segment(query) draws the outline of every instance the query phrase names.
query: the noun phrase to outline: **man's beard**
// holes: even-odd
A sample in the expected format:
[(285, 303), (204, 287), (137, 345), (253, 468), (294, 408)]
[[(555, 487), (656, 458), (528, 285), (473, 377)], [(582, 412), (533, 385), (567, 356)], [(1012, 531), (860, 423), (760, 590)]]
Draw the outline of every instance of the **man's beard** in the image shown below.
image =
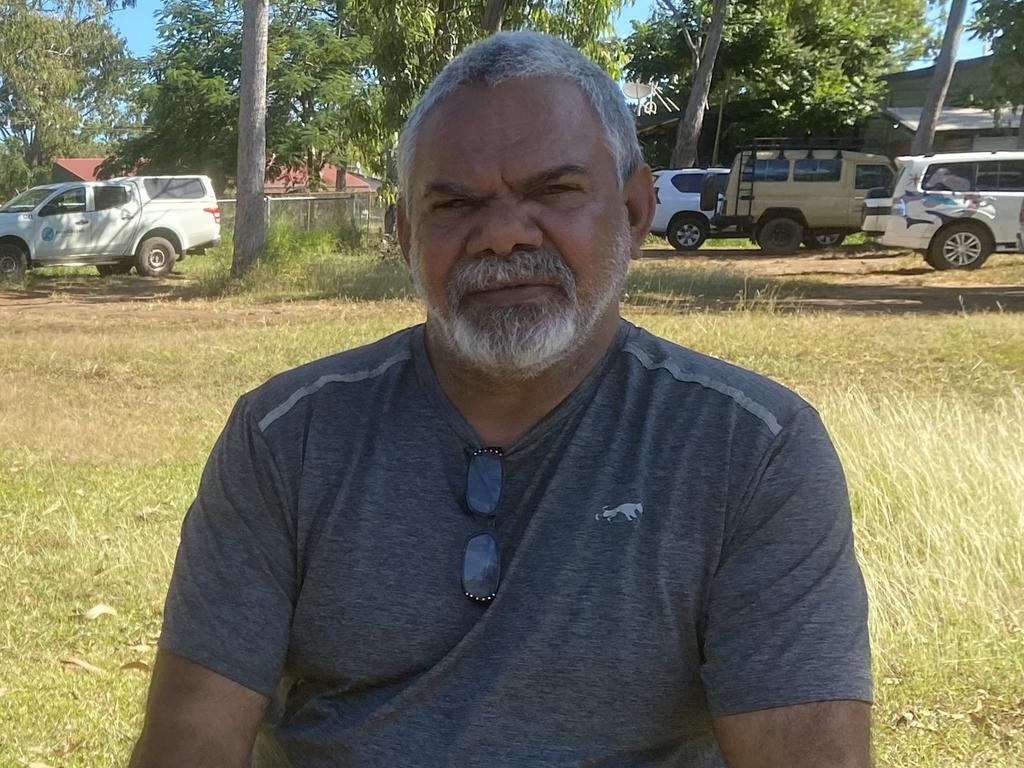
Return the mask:
[[(466, 258), (454, 266), (445, 286), (444, 307), (433, 301), (425, 289), (417, 249), (413, 248), (410, 256), (412, 280), (427, 306), (428, 318), (440, 333), (439, 340), (450, 353), (468, 366), (488, 376), (519, 380), (532, 378), (569, 357), (584, 344), (605, 312), (617, 297), (628, 268), (630, 252), (630, 229), (624, 220), (603, 254), (595, 254), (595, 263), (601, 265), (594, 276), (595, 289), (592, 295), (581, 297), (573, 274), (557, 251), (544, 247), (534, 250), (520, 250), (503, 257), (493, 256)], [(557, 285), (557, 296), (520, 304), (492, 305), (482, 302), (463, 303), (469, 294), (501, 286), (544, 284)]]

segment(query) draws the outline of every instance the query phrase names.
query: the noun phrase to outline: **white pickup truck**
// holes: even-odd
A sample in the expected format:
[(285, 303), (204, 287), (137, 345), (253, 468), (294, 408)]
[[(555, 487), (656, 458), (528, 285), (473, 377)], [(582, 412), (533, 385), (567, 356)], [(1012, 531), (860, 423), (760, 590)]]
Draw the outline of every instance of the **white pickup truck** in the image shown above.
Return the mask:
[(0, 279), (19, 279), (26, 269), (47, 266), (95, 266), (102, 276), (128, 273), (133, 267), (140, 275), (156, 277), (170, 273), (176, 261), (189, 252), (201, 251), (220, 242), (220, 211), (211, 182), (206, 176), (146, 176), (121, 178), (100, 182), (72, 182), (33, 187), (0, 206)]

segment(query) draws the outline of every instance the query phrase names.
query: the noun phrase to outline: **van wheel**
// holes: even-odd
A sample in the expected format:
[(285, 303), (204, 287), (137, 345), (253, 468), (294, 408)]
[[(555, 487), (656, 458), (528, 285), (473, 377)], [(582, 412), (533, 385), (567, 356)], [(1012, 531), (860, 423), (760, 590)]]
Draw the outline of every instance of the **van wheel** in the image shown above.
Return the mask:
[(763, 252), (774, 255), (794, 253), (798, 248), (803, 237), (803, 228), (801, 224), (792, 219), (784, 217), (770, 219), (759, 227), (756, 239), (759, 246)]
[(831, 248), (838, 247), (844, 242), (846, 235), (842, 233), (821, 233), (809, 235), (803, 239), (803, 243), (806, 248), (812, 250), (819, 250), (825, 248)]
[(693, 251), (699, 249), (706, 239), (709, 233), (708, 222), (701, 217), (679, 214), (670, 221), (666, 232), (668, 241), (678, 251)]
[(140, 275), (152, 277), (161, 277), (170, 273), (173, 268), (177, 256), (172, 243), (165, 238), (157, 236), (152, 236), (142, 241), (137, 252), (136, 269)]
[(0, 244), (0, 281), (18, 281), (23, 277), (27, 268), (27, 260), (25, 252), (18, 246), (11, 243)]
[(926, 261), (936, 270), (959, 269), (977, 269), (984, 263), (993, 250), (992, 237), (979, 225), (967, 222), (953, 224), (940, 231), (932, 240), (926, 255)]
[(127, 274), (131, 271), (133, 264), (122, 262), (117, 264), (109, 264), (97, 265), (97, 271), (100, 276), (105, 277), (113, 275), (120, 275)]

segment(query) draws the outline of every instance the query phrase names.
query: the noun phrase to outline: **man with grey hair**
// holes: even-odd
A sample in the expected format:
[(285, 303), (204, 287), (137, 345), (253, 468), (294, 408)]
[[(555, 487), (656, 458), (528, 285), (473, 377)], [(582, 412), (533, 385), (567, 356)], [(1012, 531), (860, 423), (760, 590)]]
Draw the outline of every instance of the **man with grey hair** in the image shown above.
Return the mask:
[(426, 306), (426, 324), (279, 375), (239, 400), (211, 456), (182, 530), (143, 730), (131, 761), (134, 767), (193, 766), (676, 766), (691, 768), (863, 768), (869, 764), (870, 663), (864, 587), (854, 554), (847, 492), (835, 452), (814, 409), (778, 384), (658, 338), (620, 318), (618, 296), (631, 255), (638, 254), (654, 210), (651, 172), (641, 159), (631, 116), (615, 84), (569, 45), (534, 32), (500, 33), (468, 49), (445, 68), (410, 115), (400, 143), (399, 237), (416, 287)]

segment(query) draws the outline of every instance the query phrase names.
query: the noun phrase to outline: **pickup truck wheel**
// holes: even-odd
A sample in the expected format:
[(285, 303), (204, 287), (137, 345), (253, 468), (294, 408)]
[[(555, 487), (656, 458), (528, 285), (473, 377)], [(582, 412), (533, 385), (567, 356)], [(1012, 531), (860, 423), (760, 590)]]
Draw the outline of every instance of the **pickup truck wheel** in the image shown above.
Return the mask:
[(984, 263), (993, 250), (992, 238), (983, 227), (968, 222), (952, 224), (938, 233), (932, 240), (926, 254), (926, 261), (936, 270), (959, 269), (977, 269)]
[(709, 228), (707, 221), (701, 217), (690, 215), (676, 215), (669, 223), (666, 234), (669, 242), (677, 251), (693, 251), (699, 249), (708, 236)]
[(779, 217), (770, 220), (758, 227), (757, 242), (763, 252), (774, 255), (791, 254), (798, 249), (803, 237), (803, 228), (801, 224), (791, 218)]
[(27, 259), (23, 250), (16, 245), (10, 243), (0, 244), (0, 281), (16, 281), (22, 279), (27, 267)]
[(131, 271), (133, 264), (121, 262), (123, 263), (113, 264), (97, 265), (97, 271), (101, 277), (106, 277), (112, 275), (120, 275), (127, 274)]
[(140, 275), (151, 277), (161, 277), (170, 273), (173, 268), (177, 255), (171, 242), (162, 237), (156, 236), (144, 239), (140, 245), (137, 253), (136, 268)]
[(841, 233), (820, 233), (818, 234), (811, 234), (803, 239), (803, 243), (806, 248), (810, 250), (819, 250), (825, 248), (832, 248), (840, 246), (845, 239), (846, 235)]

